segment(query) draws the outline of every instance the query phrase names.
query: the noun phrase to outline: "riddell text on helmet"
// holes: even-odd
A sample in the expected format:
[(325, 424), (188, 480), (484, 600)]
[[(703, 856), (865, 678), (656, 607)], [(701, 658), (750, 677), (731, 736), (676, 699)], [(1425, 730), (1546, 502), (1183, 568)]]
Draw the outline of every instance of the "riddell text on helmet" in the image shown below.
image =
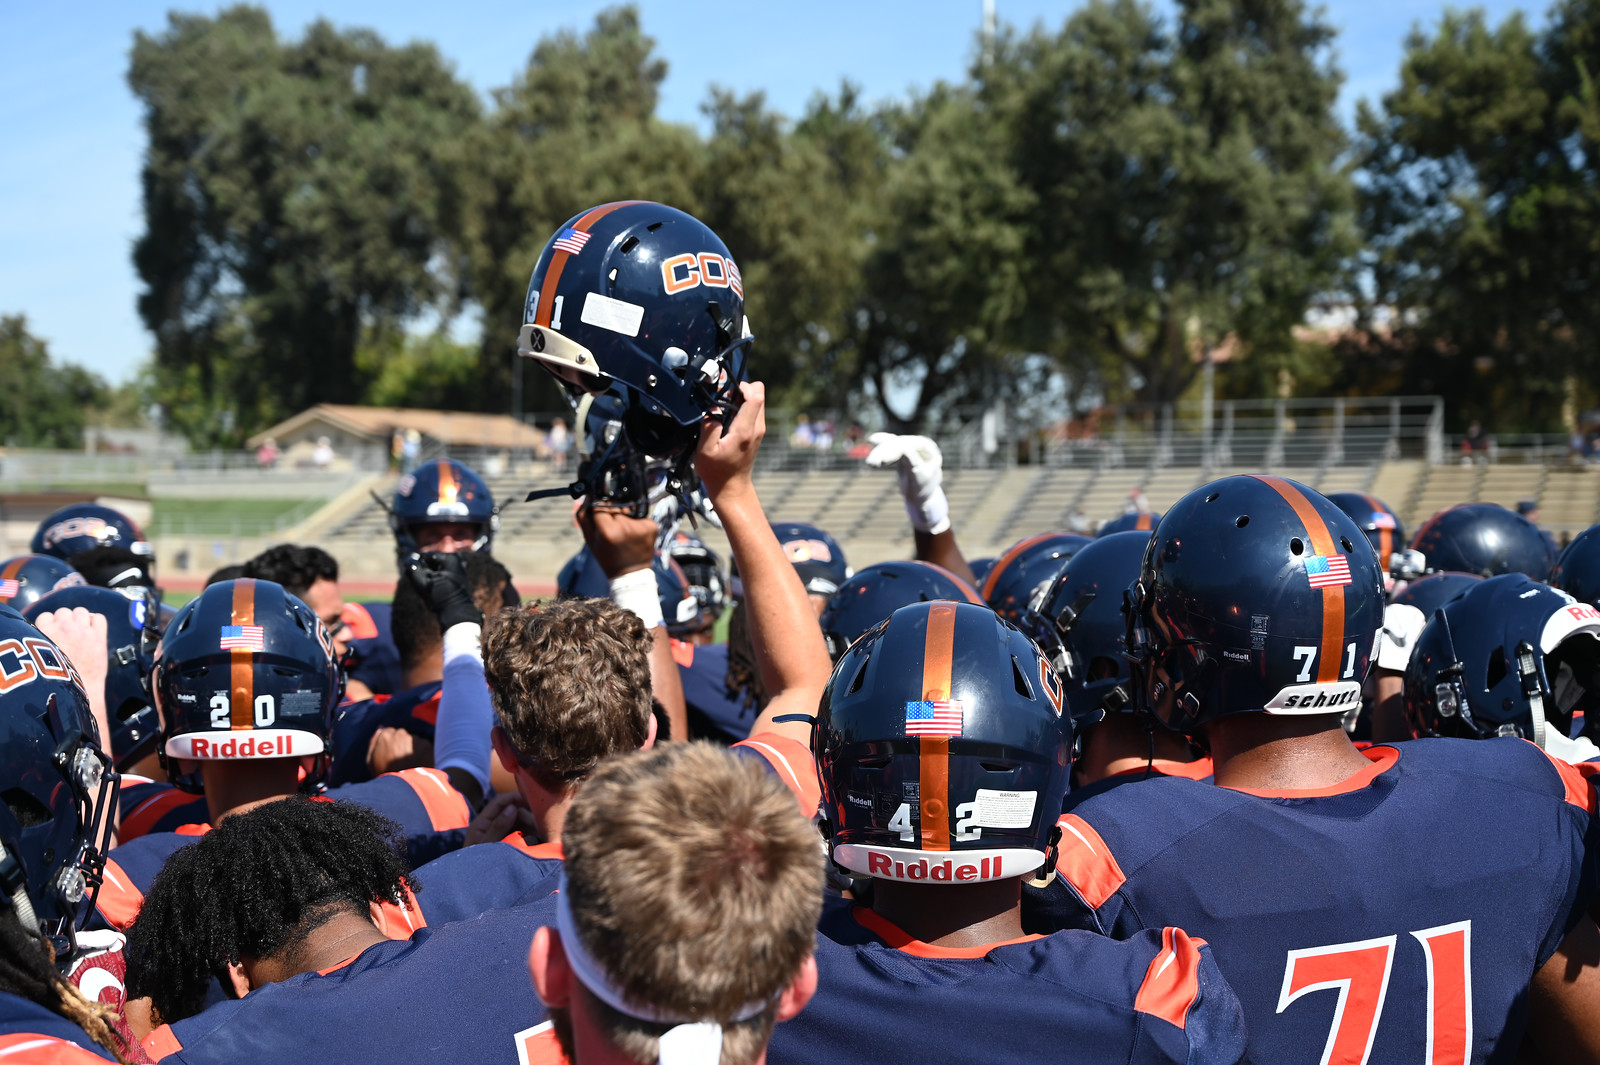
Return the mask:
[(904, 880), (929, 880), (939, 882), (964, 882), (1000, 879), (1004, 864), (998, 859), (984, 858), (976, 862), (963, 862), (959, 864), (947, 858), (941, 862), (930, 863), (925, 859), (909, 863), (896, 861), (883, 854), (868, 852), (867, 857), (868, 875)]
[(198, 759), (267, 758), (287, 757), (293, 754), (293, 745), (291, 737), (283, 736), (264, 738), (258, 741), (254, 736), (241, 739), (231, 738), (220, 743), (200, 736), (193, 736), (190, 743), (190, 757)]

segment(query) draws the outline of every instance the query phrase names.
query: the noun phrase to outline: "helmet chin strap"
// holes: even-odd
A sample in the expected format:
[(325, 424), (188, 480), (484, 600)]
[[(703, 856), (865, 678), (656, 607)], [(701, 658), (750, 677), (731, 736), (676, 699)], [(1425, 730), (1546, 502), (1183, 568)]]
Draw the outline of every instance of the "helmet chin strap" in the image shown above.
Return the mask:
[(26, 933), (35, 938), (40, 938), (39, 922), (26, 889), (26, 879), (20, 864), (0, 843), (0, 887), (9, 897), (18, 920)]
[(1531, 720), (1531, 734), (1528, 738), (1541, 749), (1545, 749), (1547, 727), (1543, 699), (1543, 687), (1532, 645), (1527, 641), (1521, 641), (1516, 650), (1517, 669), (1522, 690), (1529, 704)]

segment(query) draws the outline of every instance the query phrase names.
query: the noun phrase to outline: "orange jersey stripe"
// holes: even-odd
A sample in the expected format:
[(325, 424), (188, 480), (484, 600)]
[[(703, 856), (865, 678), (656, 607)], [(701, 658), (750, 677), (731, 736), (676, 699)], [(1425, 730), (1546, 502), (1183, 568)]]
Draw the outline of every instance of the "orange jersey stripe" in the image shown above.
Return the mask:
[(95, 901), (95, 906), (107, 923), (117, 930), (126, 930), (133, 922), (142, 906), (143, 894), (113, 858), (108, 858), (105, 864), (102, 884)]
[(445, 831), (467, 827), (471, 819), (471, 812), (464, 797), (449, 784), (448, 777), (441, 771), (429, 768), (413, 768), (390, 774), (402, 780), (414, 791), (424, 807), (435, 831)]
[(1205, 940), (1193, 939), (1180, 929), (1166, 926), (1162, 933), (1162, 949), (1151, 961), (1135, 1001), (1135, 1009), (1142, 1013), (1160, 1018), (1180, 1028), (1184, 1028), (1187, 1014), (1200, 995), (1198, 972), (1201, 959), (1199, 948)]
[(820, 803), (820, 787), (812, 754), (806, 746), (790, 738), (765, 731), (732, 746), (753, 749), (778, 773), (779, 777), (795, 795), (803, 814), (809, 818), (815, 814)]
[(162, 791), (133, 808), (121, 821), (118, 835), (120, 842), (127, 842), (149, 833), (157, 821), (171, 811), (195, 800), (196, 796), (174, 789)]
[(1126, 877), (1109, 848), (1095, 830), (1079, 816), (1069, 814), (1059, 818), (1058, 825), (1062, 830), (1058, 854), (1057, 871), (1079, 894), (1091, 908), (1097, 909), (1115, 894), (1126, 881)]
[(1563, 783), (1566, 801), (1585, 810), (1592, 815), (1597, 814), (1597, 792), (1591, 781), (1600, 776), (1600, 764), (1590, 762), (1575, 766), (1545, 752)]
[[(540, 292), (535, 324), (548, 327), (551, 321), (553, 300), (560, 278), (571, 253), (558, 249), (553, 254)], [(572, 227), (582, 232), (588, 232), (594, 223), (619, 208), (644, 201), (626, 200), (597, 206), (583, 215)]]
[[(253, 673), (253, 652), (246, 648), (235, 647), (230, 650), (231, 676), (231, 695), (230, 718), (232, 730), (247, 730), (253, 727), (254, 678)], [(235, 625), (255, 625), (255, 580), (246, 578), (234, 581), (231, 623)]]
[[(1345, 610), (1345, 586), (1333, 585), (1322, 588), (1323, 619), (1316, 682), (1323, 683), (1338, 681), (1343, 657)], [(1289, 503), (1304, 526), (1314, 554), (1330, 557), (1340, 553), (1323, 518), (1299, 488), (1281, 477), (1252, 475), (1273, 488)]]
[[(948, 851), (950, 847), (949, 770), (950, 741), (948, 736), (925, 736), (919, 737), (921, 842), (923, 849)], [(940, 701), (952, 698), (953, 639), (957, 607), (953, 602), (930, 602), (925, 638), (922, 689), (923, 700)]]

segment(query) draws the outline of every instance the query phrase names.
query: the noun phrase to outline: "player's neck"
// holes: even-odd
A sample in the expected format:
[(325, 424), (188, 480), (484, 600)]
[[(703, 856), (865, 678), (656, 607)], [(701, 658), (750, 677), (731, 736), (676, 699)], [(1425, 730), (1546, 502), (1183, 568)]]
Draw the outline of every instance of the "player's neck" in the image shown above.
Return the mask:
[(226, 817), (252, 809), (266, 802), (294, 795), (298, 790), (298, 776), (299, 760), (294, 758), (274, 758), (270, 759), (202, 763), (202, 775), (211, 822), (215, 828)]
[(351, 909), (343, 909), (309, 933), (297, 949), (248, 964), (247, 971), (253, 988), (282, 981), (303, 973), (320, 972), (340, 966), (372, 946), (387, 940), (373, 923), (369, 916)]
[(1013, 878), (970, 885), (922, 885), (883, 880), (875, 881), (872, 888), (872, 910), (915, 939), (935, 946), (959, 948), (981, 946), (1016, 939), (1024, 934), (1021, 922), (1021, 880)]
[(1153, 731), (1136, 715), (1120, 713), (1110, 715), (1086, 731), (1083, 756), (1076, 765), (1077, 784), (1083, 786), (1122, 773), (1143, 769), (1152, 762), (1187, 763), (1194, 760), (1193, 750), (1183, 735), (1152, 722)]
[(536, 825), (542, 842), (559, 843), (565, 817), (576, 794), (576, 787), (557, 793), (551, 792), (538, 783), (527, 770), (519, 767), (515, 773), (518, 789), (525, 801)]
[(431, 683), (443, 681), (443, 669), (442, 644), (423, 656), (420, 661), (402, 666), (401, 677), (402, 690), (407, 690)]
[(1241, 713), (1218, 718), (1205, 726), (1213, 757), (1215, 782), (1220, 786), (1267, 790), (1329, 789), (1370, 767), (1371, 763), (1355, 748), (1340, 725), (1340, 715), (1283, 716), (1260, 713)]

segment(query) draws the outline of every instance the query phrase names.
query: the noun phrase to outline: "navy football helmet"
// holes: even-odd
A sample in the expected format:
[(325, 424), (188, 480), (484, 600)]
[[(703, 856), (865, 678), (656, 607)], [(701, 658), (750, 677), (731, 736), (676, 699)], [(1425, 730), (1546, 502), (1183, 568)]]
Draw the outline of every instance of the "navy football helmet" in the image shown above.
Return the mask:
[(1065, 532), (1037, 534), (1019, 541), (1000, 556), (988, 573), (981, 588), (981, 596), (998, 614), (1015, 624), (1019, 622), (1044, 584), (1051, 580), (1077, 551), (1093, 542), (1091, 537)]
[(856, 876), (933, 884), (977, 883), (1023, 876), (1045, 866), (1053, 871), (1057, 821), (1068, 789), (1073, 737), (1071, 717), (1063, 714), (1060, 684), (1036, 645), (983, 605), (937, 601), (904, 606), (851, 646), (836, 665), (820, 705), (812, 744), (822, 791), (821, 817), (834, 863)]
[(680, 210), (648, 201), (624, 201), (597, 206), (569, 219), (547, 243), (530, 277), (517, 353), (535, 360), (560, 381), (573, 397), (621, 386), (626, 405), (622, 420), (634, 444), (650, 456), (681, 460), (695, 449), (702, 420), (713, 413), (730, 415), (737, 406), (751, 334), (745, 313), (742, 278), (729, 250), (707, 226)]
[(1434, 573), (1408, 584), (1393, 600), (1394, 604), (1410, 606), (1418, 610), (1427, 618), (1431, 618), (1438, 607), (1462, 594), (1485, 579), (1475, 574), (1455, 573)]
[(1600, 526), (1592, 526), (1573, 539), (1561, 553), (1550, 573), (1548, 583), (1583, 602), (1600, 605)]
[(533, 490), (525, 497), (527, 501), (563, 496), (586, 499), (587, 504), (619, 509), (634, 517), (649, 517), (653, 507), (671, 491), (683, 498), (700, 484), (692, 473), (692, 460), (676, 462), (652, 458), (635, 446), (628, 434), (623, 421), (628, 402), (620, 387), (598, 395), (584, 395), (577, 405), (576, 420), (580, 428), (576, 479), (565, 487)]
[(123, 592), (101, 587), (87, 586), (62, 589), (43, 598), (23, 612), (30, 624), (45, 612), (82, 607), (107, 619), (107, 672), (105, 684), (105, 701), (109, 722), (112, 753), (116, 769), (122, 771), (153, 751), (160, 734), (160, 720), (149, 692), (148, 678), (152, 667), (152, 652), (159, 636), (160, 607), (152, 591), (145, 588), (130, 588)]
[(86, 586), (87, 582), (79, 572), (64, 560), (51, 555), (33, 554), (14, 557), (0, 564), (0, 604), (21, 612), (44, 596), (60, 589)]
[(98, 547), (111, 546), (125, 548), (138, 555), (153, 557), (153, 549), (135, 523), (125, 515), (112, 508), (92, 503), (77, 503), (61, 508), (42, 521), (32, 540), (31, 551), (68, 560), (72, 555)]
[(1096, 537), (1104, 537), (1123, 532), (1134, 531), (1146, 532), (1153, 531), (1163, 515), (1157, 513), (1133, 511), (1122, 514), (1101, 524), (1095, 532)]
[(1404, 695), (1408, 717), (1418, 734), (1479, 738), (1518, 735), (1569, 761), (1582, 761), (1600, 754), (1593, 741), (1600, 738), (1600, 650), (1600, 609), (1519, 574), (1507, 574), (1481, 581), (1435, 609), (1418, 640), (1406, 669)]
[(970, 585), (937, 565), (928, 562), (895, 560), (871, 565), (848, 578), (830, 598), (819, 619), (829, 654), (836, 662), (858, 638), (902, 607), (919, 602), (946, 600), (983, 605), (982, 599)]
[(1129, 531), (1102, 536), (1073, 555), (1051, 582), (1035, 607), (1027, 612), (1022, 628), (1044, 649), (1065, 688), (1065, 701), (1077, 728), (1098, 722), (1106, 713), (1133, 709), (1131, 678), (1126, 652), (1127, 625), (1124, 610), (1126, 594), (1138, 580), (1150, 533)]
[(27, 932), (50, 939), (59, 964), (71, 962), (76, 949), (75, 933), (89, 913), (102, 879), (120, 780), (99, 748), (97, 727), (79, 676), (56, 646), (12, 608), (0, 606), (0, 672), (7, 684), (0, 698), (0, 831), (0, 911), (9, 907)]
[(1359, 703), (1384, 611), (1383, 584), (1375, 553), (1350, 518), (1317, 492), (1281, 477), (1233, 476), (1194, 489), (1167, 512), (1147, 548), (1140, 577), (1130, 596), (1128, 648), (1132, 661), (1135, 693), (1168, 726), (1187, 733), (1220, 716), (1255, 711), (1291, 715), (1343, 713)]
[(1380, 566), (1385, 574), (1389, 574), (1394, 552), (1406, 543), (1404, 527), (1397, 513), (1383, 501), (1364, 493), (1345, 492), (1331, 494), (1326, 497), (1347, 514), (1364, 533), (1378, 556)]
[(199, 794), (203, 789), (198, 762), (248, 760), (264, 757), (296, 757), (308, 760), (307, 784), (321, 783), (335, 709), (344, 686), (329, 632), (311, 609), (274, 582), (244, 578), (212, 584), (178, 610), (162, 637), (153, 679), (164, 726), (161, 754), (174, 785)]
[(809, 595), (832, 596), (853, 573), (839, 544), (829, 533), (814, 524), (794, 521), (773, 521), (771, 526), (787, 557), (798, 573)]
[(390, 519), (400, 557), (438, 548), (419, 544), (416, 535), (418, 527), (431, 524), (462, 523), (475, 527), (475, 538), (470, 550), (488, 550), (499, 523), (498, 511), (488, 486), (477, 473), (462, 463), (451, 458), (427, 462), (399, 481), (390, 509)]
[(997, 560), (993, 555), (967, 561), (973, 576), (976, 587), (980, 588), (985, 581), (988, 574)]
[(719, 554), (697, 537), (680, 531), (673, 535), (667, 544), (666, 553), (680, 568), (688, 582), (690, 590), (699, 604), (701, 613), (714, 621), (721, 616), (727, 605), (728, 593), (721, 559)]
[(1419, 529), (1410, 546), (1424, 556), (1426, 572), (1462, 572), (1487, 577), (1510, 573), (1520, 573), (1536, 581), (1544, 581), (1556, 559), (1550, 544), (1538, 527), (1519, 514), (1493, 503), (1467, 503), (1448, 508), (1434, 515)]

